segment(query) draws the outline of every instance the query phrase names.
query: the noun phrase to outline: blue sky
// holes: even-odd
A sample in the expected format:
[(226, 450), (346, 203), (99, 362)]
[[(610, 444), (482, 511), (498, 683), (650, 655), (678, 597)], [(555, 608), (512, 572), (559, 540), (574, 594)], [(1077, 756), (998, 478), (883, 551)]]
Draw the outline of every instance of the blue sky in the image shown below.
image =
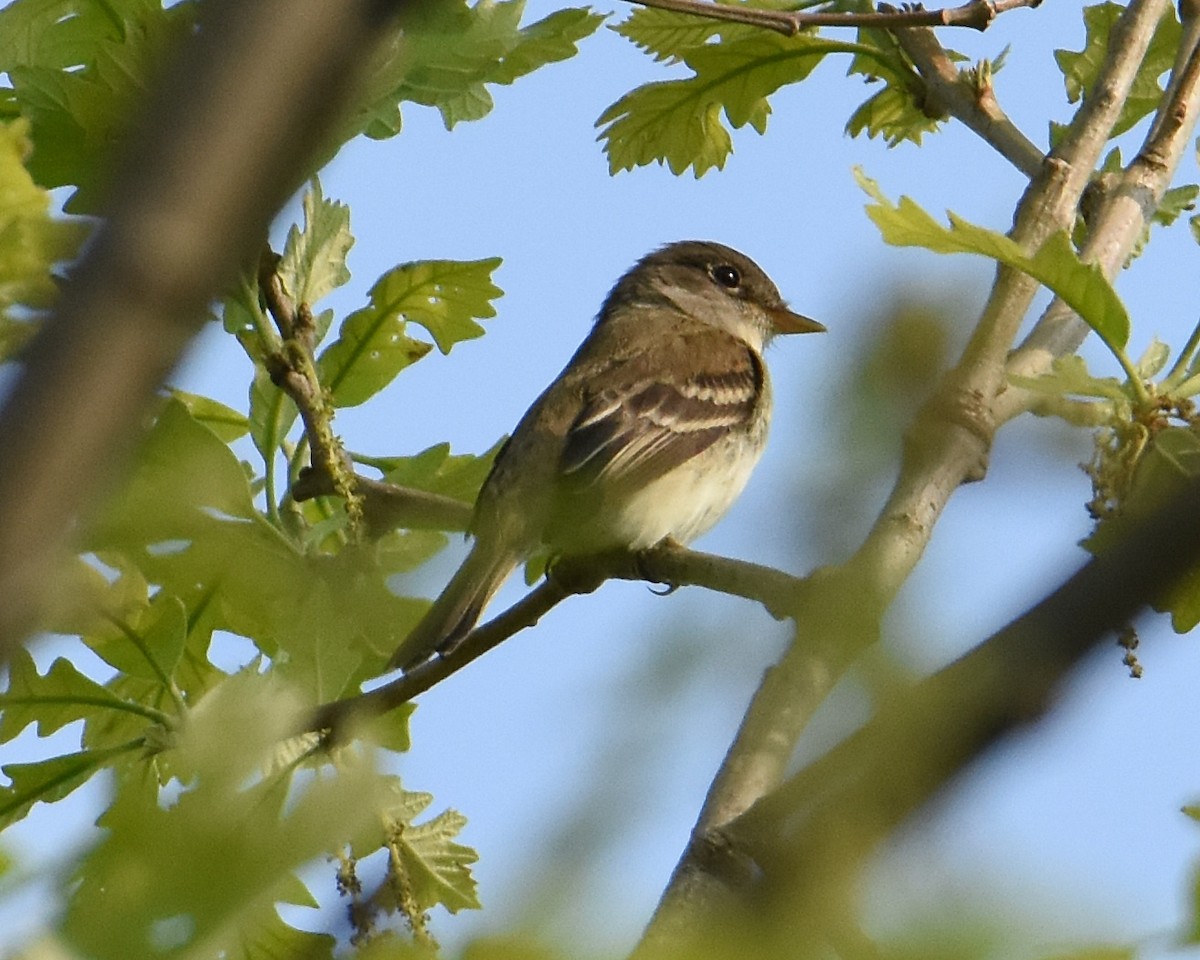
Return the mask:
[[(1007, 229), (1023, 180), (974, 135), (954, 124), (919, 148), (846, 138), (844, 120), (872, 90), (830, 60), (802, 86), (776, 95), (767, 136), (740, 130), (727, 168), (697, 180), (654, 167), (610, 177), (592, 125), (604, 108), (636, 84), (673, 75), (604, 28), (575, 57), (494, 92), (497, 107), (487, 119), (446, 132), (434, 112), (409, 106), (402, 135), (388, 142), (355, 141), (321, 174), (326, 194), (351, 207), (353, 281), (327, 302), (342, 314), (362, 304), (372, 281), (389, 266), (410, 259), (504, 257), (496, 281), (506, 292), (485, 337), (421, 361), (371, 404), (339, 413), (336, 428), (352, 449), (378, 454), (409, 453), (448, 439), (458, 451), (482, 452), (507, 431), (574, 350), (615, 278), (637, 258), (660, 243), (689, 237), (720, 240), (756, 258), (796, 309), (826, 323), (828, 334), (780, 342), (769, 355), (777, 406), (768, 451), (741, 501), (698, 547), (799, 572), (843, 558), (803, 538), (824, 499), (807, 495), (853, 482), (869, 452), (829, 427), (859, 375), (854, 363), (890, 303), (917, 298), (952, 305), (955, 325), (967, 327), (992, 275), (984, 261), (885, 248), (866, 215), (851, 169), (861, 164), (891, 198), (906, 192), (936, 215), (948, 209), (991, 228)], [(398, 768), (409, 788), (429, 791), (470, 818), (464, 840), (478, 848), (483, 914), (435, 917), (435, 931), (445, 943), (526, 921), (549, 937), (583, 935), (596, 947), (627, 947), (651, 912), (758, 678), (780, 651), (788, 630), (746, 602), (687, 589), (662, 599), (642, 585), (620, 583), (573, 601), (420, 699), (413, 722), (414, 746)], [(1200, 720), (1196, 646), (1151, 617), (1143, 623), (1143, 680), (1128, 680), (1115, 647), (1098, 653), (1072, 678), (1053, 718), (991, 754), (898, 840), (877, 870), (869, 895), (880, 928), (915, 908), (1013, 916), (1034, 942), (1059, 946), (1074, 937), (1132, 939), (1163, 955), (1185, 912), (1187, 881), (1200, 847), (1200, 829), (1177, 811), (1200, 796), (1193, 735)], [(1089, 484), (1075, 464), (1088, 455), (1087, 441), (1046, 422), (1027, 422), (1001, 432), (986, 482), (959, 490), (889, 621), (886, 653), (917, 670), (933, 669), (987, 636), (1082, 563)], [(1084, 45), (1078, 7), (1050, 3), (1001, 16), (985, 35), (957, 31), (944, 40), (975, 58), (1013, 49), (995, 84), (1001, 103), (1034, 141), (1044, 145), (1047, 120), (1071, 115), (1051, 50)], [(1164, 295), (1176, 275), (1192, 276), (1198, 249), (1183, 229), (1159, 238), (1118, 284), (1134, 318), (1133, 354), (1155, 336), (1179, 346), (1196, 320), (1194, 302)], [(240, 351), (214, 329), (202, 338), (178, 376), (179, 384), (243, 407), (248, 373)], [(42, 807), (9, 843), (35, 860), (63, 856), (57, 839), (81, 836), (88, 807)], [(806, 756), (820, 750), (864, 715), (864, 697), (852, 681), (837, 692), (802, 745)], [(411, 585), (433, 595), (465, 549), (458, 542)], [(38, 918), (30, 903), (0, 901), (0, 930), (29, 931)], [(867, 509), (831, 521), (855, 543), (875, 516)], [(1097, 372), (1117, 375), (1115, 365), (1091, 344), (1085, 351)], [(36, 746), (26, 732), (2, 757), (12, 763)], [(530, 19), (554, 9), (550, 3), (530, 2)], [(519, 595), (511, 583), (498, 602)]]

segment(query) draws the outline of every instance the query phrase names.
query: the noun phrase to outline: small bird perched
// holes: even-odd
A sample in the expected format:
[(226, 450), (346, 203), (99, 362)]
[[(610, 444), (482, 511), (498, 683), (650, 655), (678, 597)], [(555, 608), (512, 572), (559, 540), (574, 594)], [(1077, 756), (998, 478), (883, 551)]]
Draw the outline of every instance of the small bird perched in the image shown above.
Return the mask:
[(824, 331), (822, 324), (791, 311), (763, 270), (744, 254), (715, 242), (685, 241), (666, 245), (643, 258), (616, 283), (603, 304), (594, 327), (562, 372), (530, 407), (499, 454), (477, 500), (470, 530), (476, 541), (466, 560), (390, 661), (389, 668), (410, 667), (453, 648), (475, 625), (488, 602), (516, 566), (544, 545), (558, 555), (579, 555), (617, 548), (646, 549), (668, 538), (684, 544), (710, 528), (738, 497), (762, 452), (771, 414), (771, 392), (761, 350), (774, 335)]

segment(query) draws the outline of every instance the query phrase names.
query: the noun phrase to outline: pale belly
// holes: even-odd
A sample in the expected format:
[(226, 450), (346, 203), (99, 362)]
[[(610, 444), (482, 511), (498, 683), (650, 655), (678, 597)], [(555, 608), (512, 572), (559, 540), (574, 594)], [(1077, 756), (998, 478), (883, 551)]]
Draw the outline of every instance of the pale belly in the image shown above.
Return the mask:
[(708, 530), (722, 517), (742, 491), (762, 452), (762, 443), (746, 443), (744, 435), (739, 443), (728, 441), (718, 443), (648, 485), (619, 504), (610, 502), (596, 514), (573, 525), (561, 524), (552, 546), (567, 552), (580, 552), (620, 546), (636, 549), (651, 547), (668, 537), (685, 544)]

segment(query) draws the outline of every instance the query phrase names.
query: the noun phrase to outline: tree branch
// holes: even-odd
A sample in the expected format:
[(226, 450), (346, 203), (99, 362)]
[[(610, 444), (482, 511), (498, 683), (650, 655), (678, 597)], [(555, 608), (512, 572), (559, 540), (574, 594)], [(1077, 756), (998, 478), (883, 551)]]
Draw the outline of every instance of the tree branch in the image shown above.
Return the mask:
[(1030, 179), (1038, 175), (1045, 160), (1043, 152), (1017, 128), (1000, 107), (995, 97), (990, 76), (978, 67), (975, 72), (964, 74), (951, 60), (931, 29), (920, 27), (894, 30), (896, 41), (912, 61), (926, 84), (926, 107), (931, 113), (951, 115), (973, 131)]
[[(768, 672), (710, 789), (691, 839), (647, 928), (639, 950), (680, 941), (729, 896), (725, 878), (711, 871), (711, 831), (740, 815), (781, 781), (801, 732), (847, 664), (877, 635), (878, 619), (918, 561), (949, 498), (962, 483), (983, 477), (994, 427), (994, 399), (1005, 388), (1005, 356), (1039, 285), (1028, 276), (1000, 267), (982, 315), (958, 364), (948, 374), (907, 434), (898, 480), (876, 523), (855, 555), (845, 564), (815, 577), (795, 640), (780, 662)], [(1100, 75), (1108, 95), (1086, 100), (1068, 134), (1043, 165), (1018, 205), (1011, 237), (1028, 249), (1037, 249), (1053, 232), (1071, 227), (1080, 198), (1124, 102), (1166, 4), (1165, 0), (1133, 0), (1121, 16)]]
[[(1116, 179), (1106, 184), (1090, 222), (1090, 233), (1079, 255), (1084, 262), (1097, 263), (1110, 279), (1126, 264), (1131, 250), (1144, 233), (1190, 143), (1200, 111), (1200, 15), (1185, 3), (1180, 10), (1185, 12), (1183, 39), (1166, 91), (1141, 150)], [(1008, 361), (1008, 373), (1029, 378), (1047, 373), (1056, 358), (1075, 352), (1091, 330), (1068, 306), (1056, 298)], [(1014, 388), (998, 400), (997, 415), (1003, 421), (1018, 415), (1037, 400), (1029, 392)]]
[(819, 901), (823, 894), (812, 887), (851, 865), (1000, 738), (1043, 717), (1053, 707), (1063, 679), (1081, 658), (1129, 621), (1140, 609), (1161, 599), (1175, 581), (1195, 570), (1200, 558), (1200, 478), (1181, 483), (1169, 500), (1040, 602), (951, 665), (892, 698), (863, 728), (721, 829), (719, 837), (709, 843), (785, 876), (788, 910), (806, 917), (805, 905)]
[(259, 262), (258, 285), (268, 310), (281, 335), (280, 348), (265, 357), (266, 367), (273, 383), (293, 400), (303, 423), (307, 438), (311, 464), (310, 471), (326, 478), (334, 493), (344, 501), (351, 537), (358, 537), (362, 531), (364, 505), (350, 460), (332, 427), (334, 412), (317, 372), (315, 354), (316, 328), (310, 304), (293, 302), (278, 272), (280, 257), (268, 247), (263, 252)]
[(282, 338), (277, 348), (267, 356), (265, 362), (273, 382), (293, 400), (303, 423), (310, 451), (311, 466), (304, 468), (289, 492), (295, 501), (302, 502), (322, 496), (337, 496), (345, 501), (354, 526), (354, 517), (364, 522), (368, 532), (379, 534), (403, 525), (411, 529), (467, 530), (473, 510), (470, 504), (445, 496), (362, 477), (353, 471), (351, 460), (331, 428), (334, 413), (317, 373), (315, 357), (315, 329), (309, 304), (292, 302), (277, 272), (279, 256), (267, 248), (260, 259), (258, 282), (260, 291)]
[[(467, 531), (473, 512), (471, 504), (439, 494), (381, 481), (355, 473), (353, 482), (362, 501), (363, 517), (370, 534), (382, 534), (398, 527), (450, 531)], [(321, 496), (337, 496), (333, 479), (327, 472), (316, 467), (303, 469), (290, 491), (294, 500), (301, 502)]]
[(986, 30), (998, 14), (1017, 8), (1038, 6), (1042, 0), (973, 0), (958, 7), (935, 10), (912, 9), (896, 10), (883, 3), (874, 13), (775, 11), (736, 5), (721, 5), (700, 0), (630, 0), (640, 5), (712, 19), (761, 27), (792, 37), (808, 27), (863, 27), (883, 29), (947, 26)]
[(333, 741), (348, 739), (355, 727), (405, 703), (435, 685), (522, 630), (535, 625), (552, 608), (570, 596), (592, 592), (609, 579), (639, 580), (678, 587), (695, 585), (762, 603), (778, 620), (804, 608), (803, 596), (807, 581), (768, 567), (687, 549), (675, 544), (665, 543), (641, 552), (617, 551), (582, 557), (565, 557), (549, 569), (546, 579), (510, 608), (474, 630), (451, 649), (422, 663), (402, 676), (368, 693), (323, 705), (304, 721), (301, 732), (328, 731)]

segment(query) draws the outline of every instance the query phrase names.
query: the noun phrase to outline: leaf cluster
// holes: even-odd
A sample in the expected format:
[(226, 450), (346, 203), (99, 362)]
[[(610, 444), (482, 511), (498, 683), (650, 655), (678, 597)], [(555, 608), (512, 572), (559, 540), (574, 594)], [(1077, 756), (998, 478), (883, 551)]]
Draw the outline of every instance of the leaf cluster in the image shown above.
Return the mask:
[[(7, 73), (13, 86), (0, 90), (0, 117), (21, 115), (30, 121), (35, 149), (29, 169), (42, 187), (75, 187), (65, 209), (74, 213), (95, 213), (102, 201), (114, 148), (127, 138), (140, 101), (170, 58), (172, 49), (196, 28), (199, 6), (192, 0), (164, 6), (160, 0), (16, 0), (0, 10), (0, 70)], [(595, 32), (603, 18), (583, 7), (561, 9), (530, 25), (520, 26), (525, 0), (470, 5), (464, 0), (412, 6), (393, 35), (374, 52), (357, 103), (323, 152), (326, 161), (346, 142), (362, 133), (379, 140), (401, 132), (400, 104), (405, 101), (438, 109), (448, 128), (461, 121), (481, 119), (494, 104), (487, 85), (509, 84), (547, 64), (573, 57), (579, 41)]]
[(870, 83), (882, 83), (882, 88), (854, 111), (845, 128), (852, 135), (882, 136), (892, 146), (907, 140), (920, 144), (922, 135), (936, 128), (940, 118), (926, 114), (924, 82), (891, 34), (877, 29), (862, 28), (854, 41), (837, 40), (807, 29), (791, 37), (741, 24), (681, 16), (661, 9), (639, 8), (613, 29), (656, 61), (690, 68), (690, 77), (646, 83), (615, 101), (596, 121), (612, 173), (658, 162), (679, 175), (690, 168), (697, 178), (712, 169), (722, 169), (733, 149), (730, 131), (748, 125), (763, 135), (771, 110), (769, 98), (783, 87), (805, 81), (825, 58), (838, 53), (850, 55), (849, 73), (863, 76)]
[[(317, 304), (351, 279), (346, 258), (353, 244), (347, 207), (324, 197), (315, 179), (277, 263), (279, 288), (308, 324), (283, 327), (251, 270), (217, 307), (218, 320), (252, 361), (245, 413), (205, 397), (168, 390), (149, 419), (133, 470), (59, 571), (42, 630), (75, 637), (104, 667), (86, 672), (62, 657), (41, 673), (28, 653), (17, 654), (0, 697), (0, 744), (33, 727), (39, 737), (78, 727), (79, 750), (0, 767), (0, 830), (24, 818), (37, 804), (58, 802), (103, 771), (112, 785), (102, 841), (78, 861), (61, 930), (74, 950), (96, 957), (224, 955), (332, 957), (337, 941), (284, 923), (276, 904), (317, 905), (295, 871), (326, 855), (386, 861), (381, 890), (407, 889), (405, 898), (377, 896), (375, 906), (414, 927), (435, 904), (453, 911), (477, 906), (471, 850), (455, 841), (466, 819), (450, 810), (428, 818), (429, 795), (410, 792), (375, 766), (381, 756), (408, 749), (409, 706), (372, 723), (349, 748), (293, 734), (312, 705), (355, 694), (374, 675), (428, 604), (392, 589), (399, 575), (420, 565), (447, 542), (438, 530), (398, 529), (368, 541), (340, 497), (294, 500), (289, 489), (308, 458), (313, 438), (340, 445), (329, 426), (336, 409), (369, 401), (412, 363), (481, 335), (501, 292), (491, 279), (501, 260), (402, 262), (378, 277), (360, 308), (341, 318)], [(75, 255), (91, 226), (86, 219), (55, 217), (50, 189), (69, 186), (68, 213), (93, 214), (104, 199), (107, 166), (177, 40), (196, 29), (198, 4), (145, 0), (17, 0), (0, 9), (0, 69), (12, 83), (0, 91), (0, 359), (13, 361), (58, 291), (53, 270)], [(562, 9), (523, 27), (523, 0), (417, 5), (378, 52), (360, 103), (328, 147), (328, 156), (360, 132), (378, 138), (399, 133), (402, 101), (437, 108), (448, 126), (485, 115), (493, 105), (488, 89), (570, 56), (603, 19), (584, 8)], [(466, 503), (472, 502), (496, 452), (455, 456), (441, 443), (426, 450), (358, 459), (391, 481)], [(290, 363), (312, 374), (304, 411), (276, 382)], [(232, 666), (227, 652), (240, 643), (245, 654)]]

